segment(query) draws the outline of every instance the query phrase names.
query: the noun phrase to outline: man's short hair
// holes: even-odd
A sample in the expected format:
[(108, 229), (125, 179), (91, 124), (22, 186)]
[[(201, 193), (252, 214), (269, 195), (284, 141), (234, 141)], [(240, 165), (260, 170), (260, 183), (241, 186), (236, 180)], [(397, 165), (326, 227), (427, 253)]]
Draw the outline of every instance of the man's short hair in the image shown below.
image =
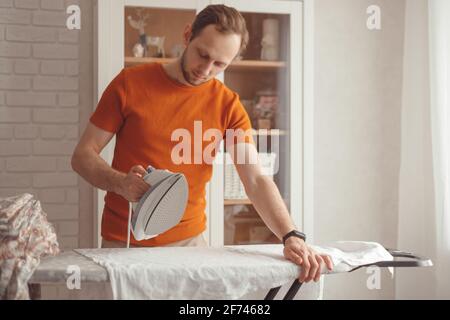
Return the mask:
[(242, 53), (246, 49), (249, 39), (248, 31), (247, 29), (245, 20), (241, 14), (234, 8), (223, 5), (209, 5), (197, 14), (192, 26), (192, 32), (190, 40), (191, 41), (200, 34), (205, 27), (212, 24), (216, 26), (216, 30), (225, 34), (236, 34), (241, 36), (241, 46), (238, 55)]

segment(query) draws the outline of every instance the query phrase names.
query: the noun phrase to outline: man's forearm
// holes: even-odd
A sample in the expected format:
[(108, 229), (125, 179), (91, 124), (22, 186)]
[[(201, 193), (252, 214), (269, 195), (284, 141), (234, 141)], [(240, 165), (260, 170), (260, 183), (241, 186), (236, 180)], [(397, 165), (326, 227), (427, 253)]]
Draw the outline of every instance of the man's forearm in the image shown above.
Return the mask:
[(248, 192), (249, 197), (258, 213), (266, 224), (280, 240), (283, 236), (290, 231), (296, 228), (290, 216), (286, 206), (275, 183), (267, 176), (259, 176), (256, 181), (257, 186), (252, 192)]
[(119, 193), (120, 181), (127, 175), (112, 168), (93, 150), (83, 152), (75, 153), (72, 158), (72, 168), (90, 184), (100, 189), (117, 193)]

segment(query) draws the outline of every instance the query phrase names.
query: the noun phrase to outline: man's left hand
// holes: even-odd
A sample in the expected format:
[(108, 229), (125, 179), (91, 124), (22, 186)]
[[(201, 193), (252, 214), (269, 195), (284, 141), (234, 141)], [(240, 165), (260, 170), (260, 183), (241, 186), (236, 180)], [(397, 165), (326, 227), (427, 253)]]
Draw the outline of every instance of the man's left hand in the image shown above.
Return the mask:
[(295, 237), (290, 237), (286, 240), (283, 253), (284, 253), (285, 258), (293, 262), (301, 267), (301, 271), (299, 277), (299, 282), (308, 282), (312, 280), (318, 282), (321, 274), (321, 270), (324, 265), (331, 271), (333, 268), (333, 264), (331, 258), (327, 255), (319, 254), (309, 247), (306, 244), (302, 239)]

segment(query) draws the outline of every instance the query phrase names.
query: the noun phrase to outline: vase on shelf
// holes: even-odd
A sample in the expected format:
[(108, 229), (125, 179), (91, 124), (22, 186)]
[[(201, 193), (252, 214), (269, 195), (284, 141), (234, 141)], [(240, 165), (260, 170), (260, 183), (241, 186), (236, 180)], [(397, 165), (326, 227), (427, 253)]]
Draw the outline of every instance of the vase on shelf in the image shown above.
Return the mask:
[(272, 18), (263, 20), (263, 35), (261, 43), (262, 47), (261, 54), (261, 60), (274, 61), (279, 60), (279, 54), (278, 50), (279, 46), (279, 23), (277, 19), (270, 19)]

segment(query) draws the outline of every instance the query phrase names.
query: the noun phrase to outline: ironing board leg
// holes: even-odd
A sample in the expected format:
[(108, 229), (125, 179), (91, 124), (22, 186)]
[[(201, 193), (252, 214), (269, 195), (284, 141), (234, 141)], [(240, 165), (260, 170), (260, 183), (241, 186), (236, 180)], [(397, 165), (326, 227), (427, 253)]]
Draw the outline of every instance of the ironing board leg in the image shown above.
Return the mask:
[(264, 300), (274, 300), (275, 297), (279, 290), (280, 290), (281, 286), (280, 286), (278, 287), (277, 287), (270, 289), (266, 296), (265, 296)]
[(288, 291), (283, 299), (284, 300), (293, 300), (298, 291), (301, 287), (303, 283), (298, 281), (296, 278), (292, 284)]
[(41, 285), (37, 283), (32, 283), (34, 284), (28, 284), (29, 294), (30, 300), (41, 300)]
[[(298, 281), (299, 280), (294, 280), (294, 281), (284, 297), (283, 300), (293, 300), (293, 299), (298, 292), (301, 287), (303, 283)], [(265, 297), (264, 300), (274, 300), (275, 297), (279, 291), (281, 287), (281, 286), (270, 289), (269, 291)]]

